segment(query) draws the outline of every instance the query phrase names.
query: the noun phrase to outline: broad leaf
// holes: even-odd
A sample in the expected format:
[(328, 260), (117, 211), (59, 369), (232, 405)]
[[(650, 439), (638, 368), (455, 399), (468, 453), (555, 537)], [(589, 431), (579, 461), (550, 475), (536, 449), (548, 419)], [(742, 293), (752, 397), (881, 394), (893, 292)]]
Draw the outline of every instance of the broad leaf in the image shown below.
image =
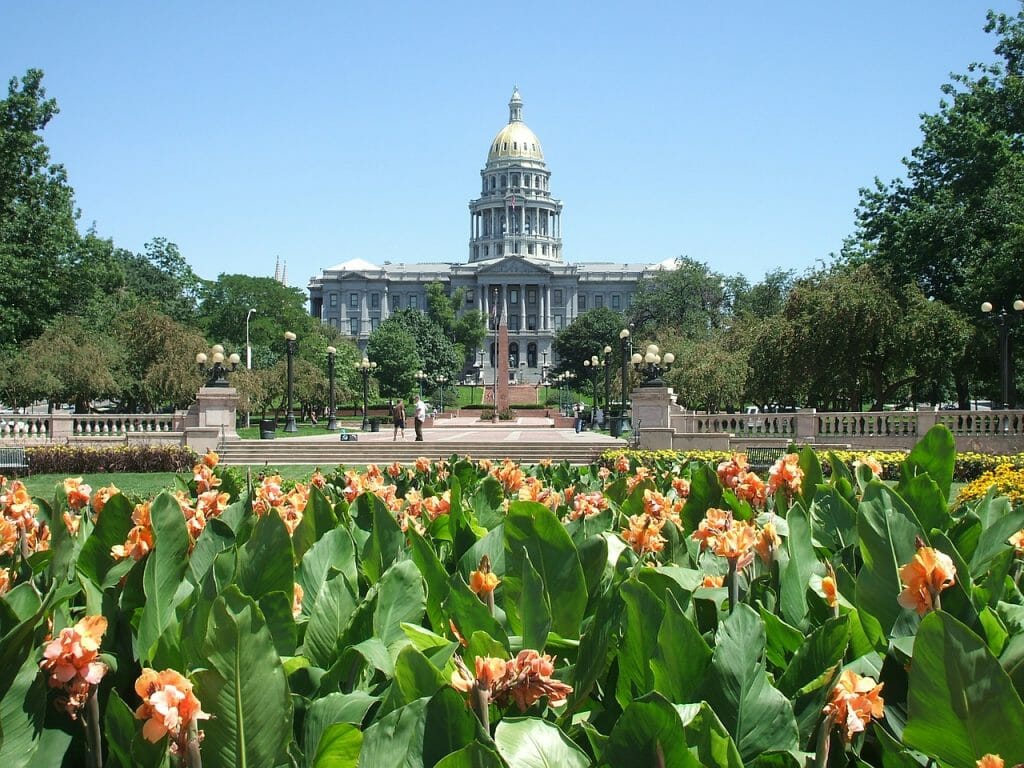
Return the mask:
[(903, 464), (901, 470), (901, 476), (912, 476), (927, 473), (937, 485), (944, 499), (948, 499), (953, 478), (955, 459), (955, 442), (952, 434), (946, 426), (940, 424), (934, 426), (918, 441)]
[(315, 758), (313, 762), (313, 768), (356, 768), (362, 746), (363, 734), (354, 726), (348, 723), (336, 723), (327, 727), (322, 736), (316, 749)]
[(136, 641), (137, 654), (140, 660), (149, 660), (159, 637), (173, 619), (176, 592), (183, 581), (188, 564), (189, 538), (184, 516), (178, 502), (168, 492), (162, 492), (153, 501), (150, 508), (155, 548), (147, 556), (143, 578), (143, 587), (145, 598)]
[(356, 609), (358, 601), (347, 581), (341, 573), (335, 573), (321, 588), (311, 611), (304, 642), (304, 654), (315, 665), (327, 670), (336, 660), (340, 652), (340, 643)]
[(630, 703), (613, 727), (602, 757), (612, 768), (631, 768), (635, 766), (664, 766), (668, 768), (700, 768), (701, 764), (688, 750), (683, 723), (679, 712), (659, 693), (651, 693)]
[(500, 755), (511, 766), (518, 768), (587, 768), (591, 764), (589, 758), (554, 724), (542, 719), (530, 717), (503, 718), (496, 728), (494, 740)]

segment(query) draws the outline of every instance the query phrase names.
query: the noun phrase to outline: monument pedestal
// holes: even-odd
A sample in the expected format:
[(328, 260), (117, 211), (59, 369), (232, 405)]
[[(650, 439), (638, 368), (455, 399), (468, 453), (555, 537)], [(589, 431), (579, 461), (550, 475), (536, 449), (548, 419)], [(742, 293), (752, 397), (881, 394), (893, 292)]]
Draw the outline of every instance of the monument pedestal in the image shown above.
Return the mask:
[(189, 409), (185, 417), (183, 442), (199, 454), (216, 449), (221, 442), (239, 439), (236, 429), (236, 412), (238, 400), (237, 390), (230, 387), (207, 387), (200, 388), (196, 401)]

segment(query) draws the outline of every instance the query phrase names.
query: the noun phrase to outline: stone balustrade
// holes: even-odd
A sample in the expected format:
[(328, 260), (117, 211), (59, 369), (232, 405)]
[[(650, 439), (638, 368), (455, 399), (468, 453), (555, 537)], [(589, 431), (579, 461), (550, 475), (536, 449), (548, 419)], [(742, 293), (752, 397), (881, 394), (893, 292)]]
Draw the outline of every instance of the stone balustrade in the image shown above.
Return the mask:
[(180, 443), (183, 427), (182, 414), (78, 414), (61, 412), (50, 414), (13, 415), (0, 416), (0, 441), (41, 443), (54, 441), (63, 443), (100, 442), (141, 442)]

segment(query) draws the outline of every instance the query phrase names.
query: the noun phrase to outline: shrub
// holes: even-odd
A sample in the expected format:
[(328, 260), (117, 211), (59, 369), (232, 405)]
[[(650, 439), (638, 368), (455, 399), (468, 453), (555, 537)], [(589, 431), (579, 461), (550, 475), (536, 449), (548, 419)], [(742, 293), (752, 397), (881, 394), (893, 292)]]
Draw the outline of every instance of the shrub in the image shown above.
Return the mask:
[(984, 471), (980, 476), (970, 482), (960, 490), (955, 505), (959, 507), (965, 503), (976, 501), (986, 496), (990, 488), (995, 488), (996, 496), (1007, 496), (1014, 506), (1024, 503), (1024, 469), (1009, 462), (1005, 462), (998, 465), (993, 469)]
[(138, 445), (110, 447), (95, 447), (64, 445), (48, 445), (26, 448), (26, 459), (29, 466), (29, 474), (46, 474), (55, 473), (78, 474), (98, 472), (187, 472), (195, 463), (198, 455), (189, 447), (162, 445)]

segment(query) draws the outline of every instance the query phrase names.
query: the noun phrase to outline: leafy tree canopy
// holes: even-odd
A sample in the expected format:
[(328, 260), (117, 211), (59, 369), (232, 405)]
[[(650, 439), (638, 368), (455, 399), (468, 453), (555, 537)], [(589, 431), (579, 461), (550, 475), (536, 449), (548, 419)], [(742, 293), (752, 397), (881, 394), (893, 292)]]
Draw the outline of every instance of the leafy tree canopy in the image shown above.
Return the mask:
[(619, 313), (605, 307), (590, 309), (579, 315), (575, 321), (556, 335), (552, 347), (559, 360), (557, 372), (572, 371), (582, 380), (592, 380), (592, 371), (582, 363), (590, 360), (593, 355), (603, 358), (603, 348), (610, 345), (613, 351), (610, 359), (611, 363), (619, 359), (620, 342), (619, 334), (626, 324), (625, 318)]

